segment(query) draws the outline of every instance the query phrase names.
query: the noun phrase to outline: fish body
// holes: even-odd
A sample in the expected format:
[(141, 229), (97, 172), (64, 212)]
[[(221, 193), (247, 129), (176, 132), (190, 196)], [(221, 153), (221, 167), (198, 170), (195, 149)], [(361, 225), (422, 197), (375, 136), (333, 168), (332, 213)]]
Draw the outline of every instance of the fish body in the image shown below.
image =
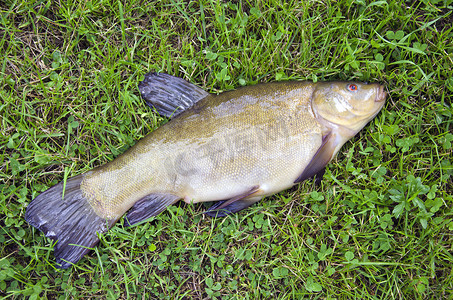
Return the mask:
[(65, 268), (78, 261), (98, 240), (96, 233), (103, 233), (127, 212), (127, 224), (134, 224), (158, 214), (168, 206), (181, 199), (188, 203), (217, 201), (207, 213), (212, 216), (221, 216), (238, 211), (249, 206), (263, 198), (289, 188), (298, 182), (320, 173), (345, 142), (351, 138), (379, 112), (385, 101), (385, 93), (381, 85), (343, 82), (316, 83), (304, 81), (295, 81), (260, 84), (222, 93), (218, 95), (209, 94), (181, 79), (165, 74), (150, 73), (139, 86), (144, 99), (162, 114), (172, 118), (169, 122), (151, 133), (113, 161), (70, 179), (64, 184), (60, 183), (38, 196), (27, 208), (26, 220), (58, 242), (54, 248), (59, 266)]
[(310, 107), (309, 96), (312, 92), (313, 84), (305, 82), (286, 82), (253, 86), (249, 88), (226, 92), (219, 95), (209, 95), (195, 107), (180, 115), (144, 138), (122, 155), (113, 161), (85, 174), (81, 186), (100, 216), (111, 219), (121, 217), (134, 203), (148, 194), (159, 193), (174, 194), (188, 203), (223, 200), (247, 192), (252, 186), (260, 186), (260, 190), (253, 197), (270, 195), (292, 186), (322, 144), (322, 129)]

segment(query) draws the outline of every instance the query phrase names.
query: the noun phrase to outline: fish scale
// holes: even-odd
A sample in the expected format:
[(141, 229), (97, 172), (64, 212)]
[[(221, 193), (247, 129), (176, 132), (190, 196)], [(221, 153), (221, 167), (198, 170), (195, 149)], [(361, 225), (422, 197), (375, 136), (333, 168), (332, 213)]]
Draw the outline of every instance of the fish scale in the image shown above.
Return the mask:
[[(104, 218), (119, 218), (136, 202), (147, 194), (170, 192), (191, 203), (220, 200), (233, 197), (260, 183), (266, 187), (259, 195), (264, 196), (290, 186), (309, 162), (314, 153), (320, 146), (322, 137), (320, 127), (309, 107), (309, 98), (302, 96), (312, 90), (312, 85), (305, 82), (267, 84), (266, 89), (256, 86), (248, 89), (247, 93), (232, 92), (209, 96), (203, 104), (203, 110), (192, 108), (163, 127), (150, 134), (121, 156), (112, 162), (102, 166), (85, 175), (82, 185), (90, 203), (102, 202), (103, 206), (98, 208), (97, 214)], [(209, 144), (221, 145), (214, 151), (210, 151)], [(102, 187), (110, 187), (103, 190), (105, 194), (92, 192), (102, 190)], [(170, 157), (162, 157), (162, 153), (171, 153)], [(166, 169), (166, 175), (159, 171)], [(241, 185), (236, 184), (241, 179)]]
[(291, 187), (301, 181), (322, 173), (325, 166), (335, 155), (344, 143), (351, 138), (377, 114), (384, 104), (386, 95), (381, 85), (344, 82), (324, 82), (292, 81), (261, 84), (213, 95), (181, 79), (165, 74), (149, 73), (139, 85), (142, 96), (149, 105), (171, 120), (139, 141), (135, 145), (112, 161), (80, 175), (68, 179), (65, 185), (60, 183), (39, 195), (28, 206), (25, 217), (28, 222), (42, 231), (49, 237), (57, 241), (55, 251), (58, 267), (66, 268), (75, 263), (99, 241), (98, 234), (105, 232), (127, 212), (126, 225), (135, 224), (157, 215), (170, 205), (181, 199), (188, 203), (215, 201), (214, 205), (205, 213), (210, 216), (222, 216), (240, 211), (263, 198)]

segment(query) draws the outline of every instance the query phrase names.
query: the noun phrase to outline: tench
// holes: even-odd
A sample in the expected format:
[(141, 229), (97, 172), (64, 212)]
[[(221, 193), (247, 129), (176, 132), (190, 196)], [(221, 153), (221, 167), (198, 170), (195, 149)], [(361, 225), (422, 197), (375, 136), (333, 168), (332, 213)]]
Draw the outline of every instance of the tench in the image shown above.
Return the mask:
[(289, 188), (301, 181), (316, 175), (321, 176), (326, 165), (335, 155), (344, 143), (350, 139), (378, 114), (385, 102), (386, 94), (382, 85), (353, 82), (325, 82), (291, 81), (259, 84), (213, 95), (182, 79), (165, 74), (149, 73), (139, 85), (141, 95), (149, 105), (171, 120), (139, 141), (134, 146), (111, 162), (57, 184), (39, 195), (29, 204), (25, 214), (25, 219), (56, 242), (54, 250), (58, 267), (67, 268), (81, 259), (99, 241), (97, 233), (106, 233), (127, 211), (125, 223), (131, 225), (157, 215), (167, 207), (182, 199), (187, 203), (217, 201), (206, 213), (210, 216), (222, 216), (240, 211), (265, 197)]

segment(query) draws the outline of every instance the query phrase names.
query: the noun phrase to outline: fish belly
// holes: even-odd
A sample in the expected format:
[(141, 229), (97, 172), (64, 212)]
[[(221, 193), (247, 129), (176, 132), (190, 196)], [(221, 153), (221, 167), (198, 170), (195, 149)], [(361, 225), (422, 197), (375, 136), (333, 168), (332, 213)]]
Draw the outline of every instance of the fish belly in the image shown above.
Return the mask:
[(205, 147), (196, 148), (183, 155), (188, 158), (192, 158), (182, 171), (178, 165), (173, 164), (172, 172), (168, 182), (178, 184), (174, 188), (180, 192), (186, 202), (191, 203), (228, 199), (246, 192), (255, 186), (259, 186), (259, 191), (253, 196), (266, 196), (276, 193), (292, 186), (297, 178), (308, 164), (321, 144), (322, 138), (321, 134), (308, 132), (295, 137), (283, 137), (261, 145), (256, 135), (249, 135), (249, 139), (238, 139), (237, 143), (233, 142), (229, 143), (220, 137), (211, 142), (214, 148)]

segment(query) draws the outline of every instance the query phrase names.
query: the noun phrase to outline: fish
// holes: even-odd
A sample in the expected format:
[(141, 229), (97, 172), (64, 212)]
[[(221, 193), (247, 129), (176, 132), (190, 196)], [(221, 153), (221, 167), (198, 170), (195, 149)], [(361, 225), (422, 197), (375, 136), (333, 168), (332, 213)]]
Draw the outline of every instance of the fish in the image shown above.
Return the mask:
[(223, 217), (246, 208), (266, 197), (287, 189), (306, 179), (322, 177), (326, 166), (346, 142), (357, 134), (384, 107), (386, 96), (385, 87), (377, 83), (286, 81), (256, 84), (217, 94), (212, 94), (183, 79), (163, 73), (148, 73), (138, 85), (142, 98), (161, 115), (170, 119), (167, 123), (150, 133), (125, 152), (110, 162), (56, 184), (33, 199), (26, 209), (25, 218), (27, 222), (38, 229), (55, 242), (54, 251), (56, 267), (65, 269), (75, 264), (99, 242), (98, 235), (106, 232), (125, 214), (124, 225), (129, 226), (139, 223), (159, 214), (169, 206), (181, 200), (187, 203), (215, 202), (204, 214), (213, 217)]

